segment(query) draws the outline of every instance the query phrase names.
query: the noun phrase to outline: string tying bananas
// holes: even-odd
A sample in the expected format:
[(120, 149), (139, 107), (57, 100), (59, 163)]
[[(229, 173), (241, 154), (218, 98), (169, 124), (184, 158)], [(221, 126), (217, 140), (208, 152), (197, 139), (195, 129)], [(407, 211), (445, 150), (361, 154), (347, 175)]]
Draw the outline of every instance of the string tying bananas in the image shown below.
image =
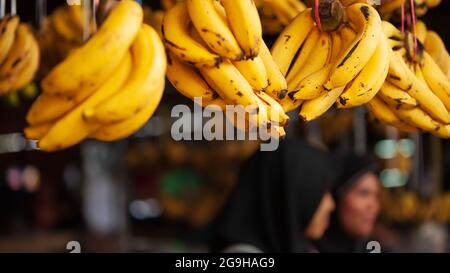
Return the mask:
[(37, 41), (28, 25), (20, 22), (19, 17), (7, 15), (0, 20), (0, 96), (10, 94), (13, 92), (23, 88), (33, 80), (39, 65), (40, 59), (39, 47)]
[(278, 101), (286, 95), (287, 83), (278, 66), (274, 61), (270, 52), (262, 39), (262, 28), (256, 5), (251, 1), (224, 0), (220, 1), (210, 0), (190, 0), (177, 3), (167, 11), (164, 17), (162, 27), (162, 33), (165, 45), (169, 52), (168, 61), (167, 77), (174, 87), (183, 95), (193, 100), (198, 97), (202, 98), (202, 106), (217, 105), (220, 109), (225, 110), (226, 105), (238, 105), (256, 110), (254, 115), (247, 117), (241, 117), (245, 122), (239, 125), (232, 117), (230, 121), (238, 128), (247, 131), (253, 128), (265, 125), (270, 128), (270, 134), (277, 138), (285, 135), (283, 127), (287, 122), (288, 118)]
[(54, 67), (42, 81), (41, 86), (43, 92), (33, 104), (27, 116), (29, 127), (25, 129), (25, 135), (30, 139), (38, 140), (38, 147), (45, 151), (54, 151), (70, 147), (87, 138), (92, 138), (104, 141), (113, 141), (127, 137), (142, 127), (155, 111), (162, 97), (165, 82), (166, 58), (164, 46), (157, 32), (149, 26), (143, 23), (143, 10), (135, 1), (124, 0), (115, 5), (97, 32), (84, 44), (69, 55), (65, 60)]

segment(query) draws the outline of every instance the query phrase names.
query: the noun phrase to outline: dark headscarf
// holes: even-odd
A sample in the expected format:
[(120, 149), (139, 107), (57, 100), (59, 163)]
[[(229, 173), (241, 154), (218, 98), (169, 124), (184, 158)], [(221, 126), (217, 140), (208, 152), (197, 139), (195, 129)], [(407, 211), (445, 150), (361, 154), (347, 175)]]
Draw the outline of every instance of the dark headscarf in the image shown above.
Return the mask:
[(339, 164), (332, 156), (310, 146), (301, 140), (295, 139), (286, 139), (280, 143), (278, 150), (271, 152), (258, 152), (254, 154), (243, 168), (237, 185), (218, 223), (218, 232), (213, 244), (213, 251), (221, 251), (228, 246), (236, 244), (247, 244), (258, 248), (264, 252), (303, 252), (307, 251), (303, 233), (327, 190), (331, 189), (331, 184), (337, 173)]
[[(353, 238), (346, 233), (339, 222), (338, 209), (332, 213), (330, 225), (323, 237), (316, 243), (316, 247), (320, 252), (329, 253), (356, 253), (367, 252), (366, 248), (367, 238)], [(357, 183), (362, 176), (370, 172), (377, 172), (377, 166), (371, 158), (367, 157), (362, 157), (354, 155), (349, 155), (344, 158), (343, 161), (342, 171), (337, 181), (333, 187), (332, 194), (338, 208), (344, 195)]]

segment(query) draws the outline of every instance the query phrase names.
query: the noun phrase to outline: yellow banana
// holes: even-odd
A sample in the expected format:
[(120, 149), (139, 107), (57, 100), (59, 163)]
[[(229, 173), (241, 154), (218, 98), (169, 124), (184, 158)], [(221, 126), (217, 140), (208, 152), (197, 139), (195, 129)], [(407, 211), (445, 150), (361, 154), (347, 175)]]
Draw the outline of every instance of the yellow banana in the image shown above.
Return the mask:
[(134, 40), (143, 20), (143, 12), (141, 6), (134, 1), (126, 0), (119, 2), (111, 11), (97, 33), (83, 46), (75, 50), (61, 63), (54, 68), (43, 80), (41, 84), (44, 93), (57, 95), (72, 96), (81, 90), (90, 93), (97, 89), (111, 74), (122, 58)]
[(274, 122), (275, 124), (279, 124), (283, 126), (288, 122), (289, 118), (284, 111), (282, 106), (274, 99), (264, 92), (257, 92), (256, 94), (267, 106), (268, 104), (268, 113), (270, 117), (271, 122)]
[(288, 79), (288, 92), (297, 92), (299, 88), (299, 84), (308, 76), (316, 72), (324, 67), (329, 59), (331, 55), (331, 51), (332, 47), (330, 35), (326, 32), (322, 32), (318, 41), (318, 42), (303, 66), (298, 72), (292, 79), (290, 82)]
[(345, 87), (339, 87), (324, 93), (315, 99), (305, 101), (301, 107), (299, 115), (300, 119), (304, 121), (304, 122), (308, 122), (313, 120), (319, 117), (325, 113), (329, 108), (331, 108), (343, 91)]
[(72, 109), (78, 104), (75, 101), (69, 98), (49, 95), (45, 94), (41, 94), (34, 102), (31, 107), (27, 114), (26, 118), (28, 123), (33, 126), (39, 124), (51, 122), (59, 118)]
[(133, 70), (131, 76), (121, 90), (106, 100), (100, 103), (96, 107), (86, 109), (84, 113), (86, 120), (93, 121), (103, 124), (108, 124), (121, 121), (128, 118), (144, 107), (146, 102), (145, 98), (152, 96), (151, 92), (159, 92), (159, 90), (154, 90), (155, 86), (159, 86), (160, 82), (164, 82), (164, 77), (166, 70), (166, 58), (164, 46), (157, 32), (150, 26), (143, 24), (131, 49), (133, 57)]
[(387, 81), (386, 81), (381, 88), (378, 94), (379, 97), (386, 103), (392, 106), (392, 107), (401, 108), (413, 108), (418, 106), (418, 104), (417, 100), (412, 97), (405, 91), (395, 86)]
[(9, 53), (12, 47), (15, 40), (16, 32), (16, 30), (19, 24), (19, 17), (15, 16), (6, 15), (0, 22), (0, 31), (1, 29), (0, 36), (0, 64), (2, 64)]
[(46, 135), (53, 125), (52, 123), (45, 123), (43, 124), (37, 125), (28, 127), (24, 129), (24, 133), (26, 138), (32, 140), (39, 140)]
[(302, 100), (295, 99), (293, 96), (286, 96), (285, 98), (280, 101), (280, 103), (286, 113), (295, 110), (299, 107), (301, 106), (304, 101)]
[(423, 74), (423, 77), (426, 82), (435, 95), (441, 100), (450, 112), (450, 81), (447, 77), (441, 70), (431, 57), (427, 52), (423, 52), (423, 61), (420, 66), (421, 66), (421, 74)]
[(366, 103), (372, 99), (378, 92), (386, 79), (389, 69), (389, 60), (387, 57), (389, 54), (387, 42), (383, 34), (382, 34), (379, 41), (378, 46), (374, 53), (367, 64), (356, 78), (350, 84), (346, 86), (345, 90), (339, 98), (337, 104), (338, 108), (352, 108)]
[(281, 72), (278, 66), (274, 60), (271, 54), (263, 40), (260, 47), (260, 56), (264, 64), (267, 73), (268, 83), (267, 88), (266, 86), (265, 92), (275, 99), (282, 99), (286, 96), (287, 90), (287, 84), (286, 80), (284, 76)]
[(17, 73), (23, 68), (24, 68), (26, 63), (30, 58), (31, 51), (32, 47), (32, 41), (33, 37), (27, 25), (23, 24), (20, 24), (17, 29), (16, 38), (10, 51), (5, 61), (0, 67), (0, 95), (8, 93), (12, 91), (11, 86)]
[(422, 108), (435, 119), (445, 124), (450, 124), (450, 115), (445, 106), (441, 101), (428, 87), (426, 83), (418, 79), (412, 71), (408, 68), (406, 64), (402, 61), (401, 63), (404, 68), (405, 73), (411, 83), (411, 87), (408, 92), (409, 94), (417, 100)]
[(262, 59), (258, 55), (252, 59), (243, 60), (239, 61), (232, 62), (254, 89), (260, 91), (264, 90), (268, 84), (268, 79), (267, 72)]
[(399, 119), (389, 106), (384, 103), (381, 99), (377, 98), (379, 96), (375, 96), (371, 101), (369, 101), (366, 105), (369, 111), (375, 118), (384, 123), (396, 127), (402, 131), (409, 132), (414, 132), (418, 130), (416, 128), (406, 123)]
[(391, 108), (394, 113), (403, 121), (413, 126), (426, 131), (431, 131), (438, 130), (440, 126), (438, 122), (434, 121), (427, 113), (418, 107), (410, 109), (395, 108)]
[(286, 75), (291, 64), (298, 50), (302, 45), (311, 29), (312, 29), (314, 25), (314, 21), (311, 16), (311, 9), (306, 9), (306, 10), (297, 15), (297, 16), (283, 31), (275, 42), (271, 50), (272, 55), (279, 68), (283, 75)]
[(210, 51), (192, 37), (190, 35), (189, 28), (190, 20), (187, 8), (184, 1), (175, 5), (172, 9), (168, 11), (164, 17), (162, 31), (165, 43), (172, 53), (185, 62), (192, 64), (199, 68), (204, 67), (214, 67), (222, 62), (222, 58), (218, 55)]
[(246, 58), (253, 58), (258, 56), (262, 37), (262, 29), (258, 11), (255, 5), (254, 1), (228, 0), (222, 0), (221, 2), (225, 9), (230, 27), (238, 43), (243, 51)]
[(205, 42), (206, 42), (210, 49), (221, 56), (225, 57), (232, 60), (239, 60), (243, 59), (243, 53), (227, 23), (220, 15), (215, 6), (213, 0), (187, 0), (186, 3), (189, 15), (193, 24)]
[(433, 131), (431, 131), (432, 134), (438, 137), (448, 139), (450, 138), (450, 125), (441, 125), (437, 130)]
[(321, 39), (321, 34), (318, 28), (314, 27), (309, 34), (301, 48), (299, 53), (292, 66), (293, 67), (289, 69), (286, 79), (290, 83), (300, 71), (308, 60), (309, 57), (314, 50), (319, 44), (320, 46), (319, 39), (320, 37)]
[(132, 65), (132, 61), (130, 53), (126, 53), (124, 58), (108, 80), (91, 96), (73, 110), (59, 120), (55, 122), (49, 131), (40, 140), (38, 144), (40, 148), (45, 151), (52, 151), (64, 149), (77, 144), (83, 140), (95, 131), (99, 129), (101, 125), (99, 124), (87, 122), (83, 117), (83, 112), (116, 93), (123, 86), (130, 74)]
[(195, 68), (183, 63), (170, 53), (168, 53), (168, 58), (167, 77), (174, 87), (182, 94), (192, 100), (196, 97), (201, 97), (204, 103), (207, 103), (216, 99), (217, 94), (214, 92), (202, 78), (198, 71)]
[(35, 38), (31, 36), (31, 46), (29, 58), (22, 69), (18, 71), (11, 86), (11, 90), (18, 90), (22, 88), (32, 81), (36, 73), (39, 66), (40, 56), (39, 46)]
[(346, 13), (351, 23), (357, 30), (358, 36), (352, 44), (338, 60), (334, 66), (330, 74), (330, 78), (324, 87), (329, 90), (338, 87), (344, 86), (357, 76), (360, 71), (364, 68), (374, 53), (382, 32), (381, 25), (381, 20), (377, 11), (371, 6), (363, 4), (354, 4), (346, 9)]
[(427, 27), (423, 21), (422, 20), (418, 20), (416, 23), (416, 33), (418, 40), (422, 43), (424, 43), (426, 39), (427, 33)]
[[(80, 6), (76, 5), (71, 6), (64, 6), (56, 9), (53, 13), (50, 18), (53, 27), (58, 35), (65, 39), (65, 40), (77, 43), (83, 43), (83, 24), (80, 25), (75, 23), (71, 15), (75, 15), (75, 13), (79, 13), (79, 16), (82, 17), (82, 12)], [(82, 18), (80, 18), (82, 23), (83, 23)]]
[(447, 51), (445, 44), (441, 38), (436, 32), (432, 31), (428, 31), (424, 45), (426, 53), (428, 52), (444, 73), (448, 75), (450, 72), (450, 57)]
[(94, 133), (93, 132), (92, 137), (98, 140), (105, 141), (115, 141), (120, 139), (125, 138), (131, 135), (141, 128), (151, 117), (160, 103), (163, 94), (164, 88), (164, 81), (161, 81), (157, 86), (153, 86), (154, 91), (149, 99), (146, 106), (137, 113), (128, 119), (120, 122), (109, 125), (106, 125)]
[(348, 32), (349, 36), (342, 36), (342, 39), (338, 34), (334, 33), (332, 35), (332, 51), (329, 59), (324, 67), (306, 77), (299, 83), (297, 87), (298, 91), (294, 95), (295, 99), (300, 100), (307, 100), (315, 98), (322, 94), (325, 90), (323, 87), (323, 85), (328, 78), (330, 71), (340, 52), (346, 46), (342, 46), (342, 43), (349, 42), (353, 39), (354, 35), (351, 35), (352, 32)]
[(408, 91), (412, 88), (412, 84), (408, 77), (406, 72), (405, 70), (404, 61), (400, 55), (396, 52), (395, 52), (390, 48), (388, 49), (389, 53), (389, 72), (387, 78), (388, 81), (400, 88), (406, 91)]
[(200, 69), (201, 73), (207, 78), (214, 82), (215, 86), (211, 86), (216, 89), (215, 90), (227, 103), (235, 105), (241, 105), (245, 107), (251, 105), (255, 105), (255, 100), (253, 96), (253, 89), (247, 81), (233, 64), (228, 61), (221, 63), (218, 67), (210, 68), (206, 68)]

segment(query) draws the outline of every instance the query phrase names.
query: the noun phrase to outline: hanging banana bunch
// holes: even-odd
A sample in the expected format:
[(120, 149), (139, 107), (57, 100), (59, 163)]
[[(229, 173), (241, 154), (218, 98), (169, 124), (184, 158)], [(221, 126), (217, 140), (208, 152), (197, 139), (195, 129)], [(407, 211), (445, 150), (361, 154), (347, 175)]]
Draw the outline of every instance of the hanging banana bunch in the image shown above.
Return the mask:
[(409, 9), (412, 1), (415, 8), (415, 14), (420, 17), (426, 14), (428, 9), (437, 7), (441, 2), (441, 0), (381, 0), (381, 4), (378, 9), (381, 15), (384, 20), (389, 20), (391, 19), (398, 22), (403, 19), (405, 9)]
[(40, 57), (39, 47), (36, 39), (33, 34), (31, 27), (25, 23), (21, 23), (18, 16), (7, 15), (0, 20), (0, 96), (10, 94), (24, 87), (33, 80), (39, 65)]
[(380, 15), (370, 4), (358, 3), (345, 6), (339, 1), (317, 1), (317, 6), (308, 9), (298, 15), (283, 31), (273, 46), (271, 51), (275, 60), (288, 81), (288, 96), (280, 102), (286, 111), (290, 111), (300, 108), (299, 117), (305, 121), (311, 121), (321, 116), (337, 102), (338, 108), (349, 108), (365, 104), (375, 96), (386, 78), (389, 67), (387, 40), (382, 31)]
[(443, 138), (450, 138), (450, 81), (433, 59), (424, 49), (420, 39), (415, 40), (414, 35), (407, 31), (403, 33), (390, 23), (383, 21), (383, 32), (388, 37), (390, 60), (389, 73), (387, 79), (376, 98), (368, 103), (368, 109), (379, 120), (396, 127), (406, 132), (421, 130)]
[(285, 135), (283, 127), (287, 122), (288, 118), (278, 101), (286, 95), (287, 83), (273, 59), (269, 50), (262, 39), (262, 29), (257, 9), (253, 1), (226, 0), (219, 1), (211, 0), (190, 0), (178, 3), (174, 7), (166, 12), (163, 23), (163, 33), (165, 45), (169, 51), (169, 56), (167, 76), (170, 81), (179, 92), (190, 99), (201, 97), (203, 106), (216, 105), (225, 111), (225, 105), (239, 105), (256, 109), (256, 115), (246, 118), (245, 126), (234, 125), (240, 129), (248, 131), (250, 126), (254, 128), (263, 125), (270, 127), (270, 134), (277, 138)]
[(53, 68), (44, 78), (41, 83), (42, 93), (33, 104), (27, 115), (27, 120), (30, 126), (24, 130), (29, 139), (38, 140), (38, 147), (45, 151), (54, 151), (72, 146), (87, 138), (92, 138), (103, 141), (113, 141), (127, 137), (142, 127), (153, 114), (161, 99), (165, 85), (166, 58), (164, 46), (157, 32), (149, 26), (143, 23), (143, 9), (135, 1), (123, 0), (114, 6), (98, 31), (83, 45), (69, 54), (64, 60)]

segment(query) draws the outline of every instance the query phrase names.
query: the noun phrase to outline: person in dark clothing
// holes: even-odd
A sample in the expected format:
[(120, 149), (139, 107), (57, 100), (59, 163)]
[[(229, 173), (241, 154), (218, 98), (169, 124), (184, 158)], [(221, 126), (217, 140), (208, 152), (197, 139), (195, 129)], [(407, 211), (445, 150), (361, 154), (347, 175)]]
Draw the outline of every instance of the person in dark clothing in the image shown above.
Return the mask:
[(370, 159), (353, 155), (349, 155), (344, 161), (343, 171), (333, 189), (333, 197), (336, 203), (336, 211), (332, 214), (330, 226), (321, 239), (316, 244), (317, 249), (321, 252), (344, 253), (367, 252), (366, 246), (370, 235), (374, 227), (380, 208), (378, 197), (380, 189), (378, 178), (376, 174), (376, 166)]
[(281, 142), (278, 150), (273, 152), (256, 152), (249, 160), (242, 170), (238, 183), (217, 223), (218, 229), (212, 245), (213, 252), (313, 252), (311, 241), (320, 238), (328, 225), (330, 214), (334, 208), (334, 204), (330, 191), (333, 181), (339, 172), (339, 162), (330, 155), (311, 147), (302, 140), (294, 139), (286, 139)]

